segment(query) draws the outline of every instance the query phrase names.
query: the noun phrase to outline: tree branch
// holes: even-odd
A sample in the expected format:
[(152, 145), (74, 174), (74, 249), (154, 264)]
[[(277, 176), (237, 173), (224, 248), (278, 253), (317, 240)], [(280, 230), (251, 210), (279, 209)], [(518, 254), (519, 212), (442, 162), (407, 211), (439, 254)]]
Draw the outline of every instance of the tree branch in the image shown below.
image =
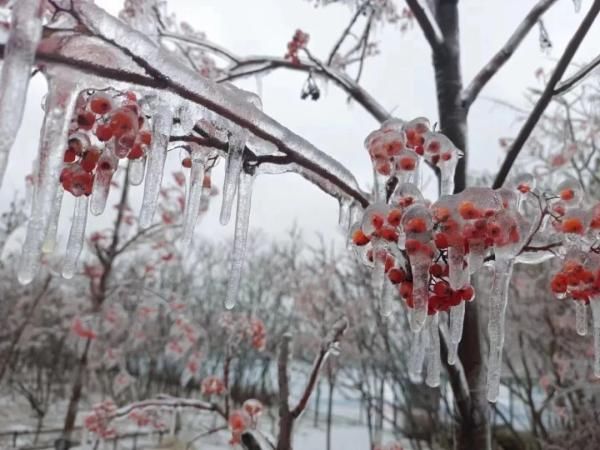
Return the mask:
[(555, 88), (560, 81), (568, 67), (578, 48), (590, 29), (600, 11), (600, 0), (595, 0), (575, 33), (568, 44), (545, 88), (537, 103), (512, 144), (493, 184), (493, 188), (497, 188), (501, 187), (519, 154), (553, 97)]
[(444, 39), (435, 20), (421, 5), (418, 0), (406, 0), (406, 2), (422, 30), (434, 53), (440, 51), (444, 44)]
[(463, 92), (462, 97), (463, 106), (468, 109), (474, 101), (483, 88), (489, 81), (510, 58), (521, 43), (538, 21), (539, 19), (557, 0), (539, 0), (530, 11), (516, 29), (505, 44), (479, 72)]
[(553, 93), (555, 96), (564, 94), (572, 89), (581, 81), (585, 78), (595, 69), (600, 65), (600, 55), (599, 55), (589, 63), (576, 72), (575, 74), (563, 81), (558, 84), (554, 90)]

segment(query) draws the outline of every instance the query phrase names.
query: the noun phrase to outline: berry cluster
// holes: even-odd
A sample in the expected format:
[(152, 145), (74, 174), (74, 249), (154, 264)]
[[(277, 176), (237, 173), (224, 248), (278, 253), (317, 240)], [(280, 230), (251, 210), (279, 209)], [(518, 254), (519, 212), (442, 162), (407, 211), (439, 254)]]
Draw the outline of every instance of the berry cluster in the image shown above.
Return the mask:
[(201, 393), (206, 396), (210, 396), (215, 395), (219, 396), (224, 394), (226, 390), (225, 384), (222, 379), (216, 376), (208, 376), (202, 381), (201, 386)]
[(64, 153), (65, 166), (59, 179), (64, 189), (77, 197), (91, 194), (95, 178), (98, 173), (112, 174), (117, 167), (119, 158), (138, 159), (144, 157), (153, 138), (147, 126), (147, 120), (141, 113), (136, 94), (132, 92), (98, 92), (86, 91), (79, 96), (74, 115), (69, 132), (68, 145)]
[(567, 257), (563, 263), (560, 271), (553, 276), (550, 284), (552, 292), (559, 298), (570, 298), (574, 300), (583, 302), (587, 304), (592, 297), (600, 295), (600, 259), (594, 254), (587, 255), (582, 252), (574, 252)]
[(309, 35), (298, 28), (295, 32), (291, 41), (287, 45), (288, 50), (284, 58), (290, 60), (294, 64), (300, 64), (298, 53), (300, 49), (305, 48), (309, 40)]
[(90, 432), (104, 439), (114, 438), (116, 435), (116, 431), (113, 427), (109, 426), (112, 417), (116, 410), (116, 406), (112, 400), (107, 400), (94, 406), (93, 411), (84, 418), (84, 427)]

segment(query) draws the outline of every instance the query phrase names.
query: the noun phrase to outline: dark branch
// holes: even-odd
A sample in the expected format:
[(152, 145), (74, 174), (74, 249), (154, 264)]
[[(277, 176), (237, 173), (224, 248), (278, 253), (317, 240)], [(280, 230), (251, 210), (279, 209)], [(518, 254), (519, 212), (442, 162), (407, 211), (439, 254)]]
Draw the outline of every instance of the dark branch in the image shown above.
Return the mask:
[(438, 52), (442, 47), (444, 43), (444, 40), (441, 34), (437, 28), (433, 18), (427, 14), (426, 10), (422, 7), (418, 0), (405, 0), (415, 18), (422, 30), (434, 53)]
[(501, 187), (519, 154), (553, 97), (555, 88), (562, 78), (581, 43), (587, 34), (600, 11), (600, 0), (595, 0), (579, 27), (569, 42), (542, 94), (528, 118), (522, 127), (514, 142), (512, 144), (496, 178), (493, 184), (494, 189)]
[(489, 81), (510, 58), (521, 43), (538, 21), (539, 19), (557, 0), (539, 0), (530, 11), (516, 29), (505, 44), (479, 72), (463, 92), (462, 97), (463, 106), (468, 109), (474, 101), (483, 88)]

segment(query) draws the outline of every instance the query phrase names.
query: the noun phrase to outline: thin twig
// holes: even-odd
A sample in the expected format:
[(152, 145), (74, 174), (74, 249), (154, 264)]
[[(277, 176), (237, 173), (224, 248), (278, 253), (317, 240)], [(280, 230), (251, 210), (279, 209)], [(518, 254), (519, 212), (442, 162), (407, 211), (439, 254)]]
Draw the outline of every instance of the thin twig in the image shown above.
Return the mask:
[(539, 0), (525, 17), (504, 45), (478, 73), (467, 87), (462, 94), (462, 102), (464, 107), (468, 109), (483, 88), (489, 81), (510, 58), (521, 43), (538, 21), (539, 19), (557, 0)]
[(580, 69), (573, 75), (565, 80), (559, 83), (556, 87), (553, 92), (554, 95), (561, 95), (569, 91), (579, 84), (579, 82), (586, 78), (588, 74), (589, 74), (600, 65), (600, 54), (597, 57)]
[(418, 0), (405, 0), (415, 18), (422, 30), (434, 53), (438, 52), (444, 46), (444, 39), (435, 20), (421, 5)]

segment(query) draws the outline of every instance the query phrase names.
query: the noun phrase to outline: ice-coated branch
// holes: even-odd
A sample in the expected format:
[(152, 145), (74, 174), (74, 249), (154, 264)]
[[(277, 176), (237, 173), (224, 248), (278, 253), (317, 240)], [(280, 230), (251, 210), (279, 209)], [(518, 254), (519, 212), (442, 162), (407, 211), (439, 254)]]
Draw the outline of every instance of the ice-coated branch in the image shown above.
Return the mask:
[(433, 51), (436, 52), (440, 50), (444, 43), (444, 38), (435, 20), (421, 4), (418, 0), (406, 0), (406, 2), (422, 30)]
[(600, 11), (600, 0), (594, 0), (588, 12), (572, 37), (557, 64), (545, 88), (529, 116), (513, 142), (509, 150), (493, 183), (493, 188), (498, 188), (502, 186), (519, 154), (553, 97), (555, 89), (562, 78), (577, 50), (590, 29)]
[(42, 0), (19, 0), (13, 5), (12, 18), (9, 35), (4, 54), (4, 62), (1, 67), (0, 84), (0, 187), (2, 183), (8, 161), (9, 153), (13, 145), (23, 117), (27, 92), (36, 50), (42, 33), (42, 22), (43, 4)]
[(541, 17), (557, 0), (539, 0), (520, 23), (504, 45), (478, 73), (465, 89), (462, 94), (462, 102), (464, 107), (468, 109), (477, 97), (483, 88), (510, 58)]
[(363, 206), (368, 205), (369, 201), (366, 195), (360, 190), (352, 173), (338, 162), (280, 124), (235, 93), (210, 80), (201, 77), (168, 52), (159, 48), (143, 34), (135, 31), (93, 3), (83, 2), (73, 5), (75, 16), (88, 31), (128, 55), (153, 78), (167, 89), (185, 99), (203, 106), (247, 130), (256, 136), (275, 145), (282, 152), (294, 157), (297, 163), (328, 178), (341, 194), (355, 198)]
[(568, 92), (576, 86), (598, 67), (600, 66), (600, 55), (599, 55), (587, 64), (582, 67), (574, 74), (568, 78), (558, 84), (554, 90), (553, 95), (562, 95)]
[(138, 409), (155, 408), (188, 408), (216, 412), (225, 418), (224, 412), (216, 404), (198, 400), (183, 398), (177, 398), (166, 396), (158, 398), (140, 401), (126, 405), (116, 410), (111, 416), (112, 419), (116, 419), (128, 416), (133, 411)]
[(320, 351), (316, 358), (311, 371), (308, 382), (298, 403), (291, 412), (293, 418), (298, 418), (305, 409), (317, 383), (320, 371), (327, 358), (332, 351), (338, 347), (341, 340), (349, 325), (347, 318), (343, 316), (334, 323), (324, 341)]

